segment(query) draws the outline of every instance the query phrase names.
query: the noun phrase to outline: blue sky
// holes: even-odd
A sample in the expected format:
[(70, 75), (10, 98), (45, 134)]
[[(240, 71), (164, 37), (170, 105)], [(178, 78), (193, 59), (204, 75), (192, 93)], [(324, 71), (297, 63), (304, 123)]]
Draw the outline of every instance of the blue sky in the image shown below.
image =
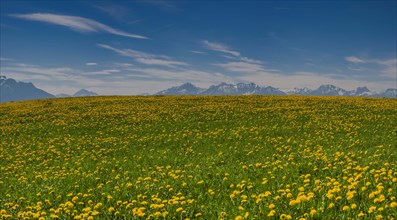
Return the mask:
[(84, 88), (106, 95), (118, 94), (122, 95), (151, 93), (187, 82), (203, 87), (220, 83), (254, 82), (263, 86), (270, 85), (285, 90), (301, 87), (316, 88), (323, 84), (333, 84), (346, 89), (354, 89), (359, 86), (366, 86), (374, 92), (396, 87), (396, 7), (396, 1), (156, 1), (152, 0), (132, 1), (25, 1), (1, 0), (0, 30), (1, 74), (22, 81), (32, 82), (37, 86), (51, 93), (73, 93), (79, 89)]

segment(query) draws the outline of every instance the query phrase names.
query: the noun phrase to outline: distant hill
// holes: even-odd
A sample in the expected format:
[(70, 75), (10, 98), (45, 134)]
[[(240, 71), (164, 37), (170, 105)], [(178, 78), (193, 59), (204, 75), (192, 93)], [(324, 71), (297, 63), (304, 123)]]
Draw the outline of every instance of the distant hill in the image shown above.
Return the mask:
[(48, 98), (54, 98), (55, 96), (42, 90), (37, 88), (32, 83), (18, 82), (16, 80), (9, 78), (1, 77), (0, 80), (0, 102), (6, 102), (15, 101), (28, 100)]
[[(4, 77), (5, 76), (0, 76), (0, 102), (7, 102), (27, 100), (31, 100), (47, 98), (54, 98), (71, 97), (71, 95), (62, 93), (55, 96), (45, 91), (34, 86), (32, 83), (20, 82), (13, 79)], [(82, 90), (77, 91), (73, 96), (77, 97), (86, 96), (97, 96), (98, 94), (94, 92), (84, 89), (80, 89)]]
[(72, 95), (67, 94), (63, 93), (61, 93), (55, 96), (58, 98), (75, 97), (92, 96), (98, 96), (98, 94), (94, 92), (86, 90), (87, 89), (82, 89), (78, 91)]
[(363, 96), (374, 97), (397, 98), (397, 89), (390, 88), (383, 92), (379, 93), (374, 92), (370, 91), (367, 87), (359, 87), (355, 90), (349, 91), (333, 85), (329, 84), (319, 86), (317, 89), (312, 90), (308, 88), (296, 88), (290, 91), (285, 92), (280, 90), (280, 89), (269, 86), (265, 87), (262, 87), (254, 83), (239, 83), (235, 84), (221, 83), (217, 85), (213, 85), (206, 89), (200, 88), (190, 83), (185, 83), (180, 86), (176, 86), (159, 92), (154, 95), (247, 95), (251, 94), (266, 95), (293, 95), (316, 96)]
[(72, 96), (76, 97), (89, 96), (98, 96), (98, 94), (94, 92), (86, 90), (87, 89), (82, 89), (78, 91)]

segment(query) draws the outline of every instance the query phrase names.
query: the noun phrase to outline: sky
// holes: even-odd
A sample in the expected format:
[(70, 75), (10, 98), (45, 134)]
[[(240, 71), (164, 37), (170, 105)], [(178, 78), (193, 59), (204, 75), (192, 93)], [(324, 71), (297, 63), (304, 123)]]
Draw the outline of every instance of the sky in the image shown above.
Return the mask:
[(314, 89), (324, 84), (332, 84), (351, 91), (359, 86), (366, 86), (372, 91), (380, 92), (397, 86), (396, 0), (380, 1), (194, 1), (134, 0), (92, 1), (40, 0), (32, 1), (0, 0), (0, 68), (1, 75), (21, 81), (34, 83), (38, 87), (53, 94), (65, 93), (72, 94), (82, 88), (90, 90), (102, 95), (134, 95), (155, 92), (187, 82), (204, 88), (221, 83), (253, 82), (262, 86), (272, 86), (285, 91), (306, 87)]

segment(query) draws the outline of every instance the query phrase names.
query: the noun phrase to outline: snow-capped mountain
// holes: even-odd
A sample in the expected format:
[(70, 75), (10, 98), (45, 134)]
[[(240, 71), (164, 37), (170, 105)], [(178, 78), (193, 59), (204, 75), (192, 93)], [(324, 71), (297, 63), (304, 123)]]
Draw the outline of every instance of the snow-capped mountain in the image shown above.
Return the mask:
[(182, 85), (174, 87), (159, 92), (155, 95), (236, 95), (259, 94), (283, 95), (287, 94), (276, 88), (270, 86), (266, 87), (261, 87), (253, 83), (240, 83), (236, 84), (221, 83), (217, 85), (213, 85), (206, 89), (202, 89), (195, 86), (190, 83), (186, 83)]
[(243, 83), (239, 83), (235, 86), (237, 87), (237, 91), (238, 91), (243, 94), (254, 94), (258, 92), (261, 88), (257, 85), (254, 83), (249, 83), (247, 84)]
[(376, 93), (371, 91), (365, 86), (363, 87), (358, 87), (356, 90), (350, 91), (350, 96), (371, 96), (376, 95)]
[(266, 86), (268, 87), (262, 87), (259, 93), (255, 93), (253, 94), (258, 94), (275, 95), (287, 95), (286, 93), (278, 89), (271, 86)]
[(348, 96), (349, 94), (349, 92), (343, 89), (330, 84), (325, 84), (327, 85), (322, 85), (317, 89), (310, 92), (310, 95), (319, 96)]
[[(296, 88), (293, 90), (286, 93), (276, 88), (270, 86), (262, 87), (254, 83), (239, 83), (235, 84), (221, 83), (217, 85), (213, 85), (206, 89), (197, 87), (191, 83), (185, 83), (180, 86), (176, 86), (156, 93), (155, 95), (247, 95), (251, 94), (256, 95), (288, 95), (321, 96), (365, 96), (372, 97), (397, 98), (397, 89), (393, 88), (390, 88), (380, 93), (372, 92), (366, 87), (358, 87), (357, 89), (350, 91), (345, 90), (336, 86), (328, 84), (326, 85), (322, 85), (318, 88), (314, 90), (307, 88)], [(0, 102), (16, 101), (60, 97), (69, 97), (72, 95), (64, 94), (59, 94), (55, 96), (35, 87), (32, 83), (18, 82), (16, 80), (0, 76)], [(81, 89), (71, 96), (96, 96), (99, 94), (85, 89)]]
[(237, 86), (232, 84), (222, 83), (218, 85), (213, 85), (208, 88), (208, 89), (203, 91), (201, 94), (206, 95), (237, 95)]
[(393, 88), (390, 88), (388, 89), (384, 92), (380, 93), (374, 96), (378, 97), (391, 98), (397, 98), (397, 89)]
[(287, 94), (303, 95), (310, 95), (312, 91), (312, 90), (306, 87), (302, 88), (295, 88), (292, 90), (287, 92)]
[(98, 94), (94, 92), (86, 90), (87, 89), (82, 89), (78, 91), (72, 96), (76, 97), (89, 96), (98, 96)]
[(197, 87), (190, 83), (185, 83), (180, 86), (171, 87), (171, 88), (156, 93), (156, 95), (196, 95), (201, 93), (204, 89)]
[(294, 88), (293, 90), (286, 92), (286, 93), (276, 88), (270, 86), (262, 87), (254, 83), (239, 83), (235, 84), (221, 83), (217, 85), (213, 85), (206, 89), (202, 89), (197, 87), (190, 83), (186, 83), (180, 86), (176, 86), (156, 93), (156, 95), (246, 95), (250, 94), (265, 95), (287, 95), (320, 96), (359, 96), (378, 97), (397, 98), (397, 89), (392, 88), (388, 89), (384, 92), (378, 94), (378, 93), (370, 91), (366, 86), (362, 87), (359, 87), (355, 90), (349, 91), (336, 86), (330, 84), (322, 85), (316, 89), (312, 90), (306, 87), (302, 88)]

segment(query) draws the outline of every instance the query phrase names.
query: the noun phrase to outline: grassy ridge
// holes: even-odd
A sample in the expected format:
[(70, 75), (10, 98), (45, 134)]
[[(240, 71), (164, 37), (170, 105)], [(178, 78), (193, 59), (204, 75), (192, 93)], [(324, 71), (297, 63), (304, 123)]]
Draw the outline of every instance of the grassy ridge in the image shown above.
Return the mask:
[(147, 218), (176, 219), (233, 219), (294, 218), (319, 219), (376, 218), (395, 219), (397, 211), (397, 100), (391, 99), (332, 97), (277, 97), (255, 96), (223, 97), (99, 97), (56, 99), (0, 104), (0, 218), (115, 219)]

